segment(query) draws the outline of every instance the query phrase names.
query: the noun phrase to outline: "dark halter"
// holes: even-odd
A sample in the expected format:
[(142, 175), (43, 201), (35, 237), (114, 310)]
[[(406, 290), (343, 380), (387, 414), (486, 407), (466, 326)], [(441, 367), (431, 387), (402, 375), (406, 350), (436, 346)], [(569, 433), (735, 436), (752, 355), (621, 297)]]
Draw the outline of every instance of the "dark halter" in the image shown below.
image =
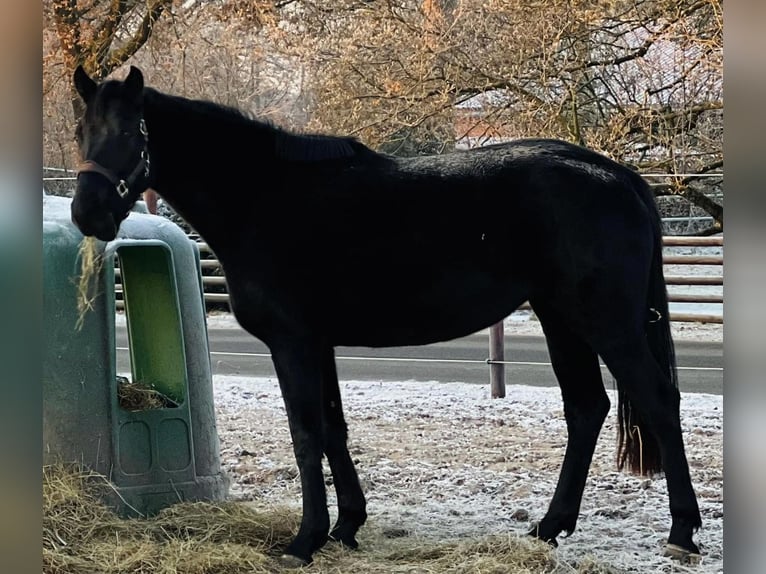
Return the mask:
[(139, 161), (127, 178), (123, 179), (119, 178), (113, 171), (101, 165), (93, 160), (86, 160), (81, 163), (77, 170), (78, 178), (80, 173), (97, 173), (105, 177), (114, 185), (118, 195), (132, 205), (144, 190), (136, 191), (134, 185), (142, 174), (145, 179), (149, 177), (150, 167), (150, 161), (148, 149), (148, 129), (147, 131), (145, 120), (142, 118), (139, 123), (139, 130), (144, 138), (144, 147), (141, 152)]

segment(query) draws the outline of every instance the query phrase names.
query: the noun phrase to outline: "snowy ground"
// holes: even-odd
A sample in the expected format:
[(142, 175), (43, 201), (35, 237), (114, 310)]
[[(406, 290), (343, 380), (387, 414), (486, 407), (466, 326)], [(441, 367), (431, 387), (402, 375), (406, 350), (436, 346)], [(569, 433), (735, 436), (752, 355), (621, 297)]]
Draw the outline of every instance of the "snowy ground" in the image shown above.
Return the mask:
[[(532, 522), (540, 519), (554, 490), (567, 436), (558, 389), (508, 385), (506, 399), (490, 399), (488, 386), (457, 383), (415, 382), (382, 383), (341, 381), (341, 387), (350, 436), (349, 444), (368, 502), (369, 524), (395, 535), (434, 540), (525, 532)], [(573, 564), (589, 556), (625, 572), (684, 572), (688, 569), (660, 556), (670, 525), (665, 478), (642, 479), (616, 472), (614, 462), (616, 413), (612, 410), (598, 442), (576, 532), (568, 539), (559, 538), (559, 558)], [(276, 380), (219, 376), (213, 378), (223, 465), (232, 478), (232, 496), (265, 504), (300, 505), (300, 488), (284, 408)], [(708, 574), (723, 572), (723, 507), (722, 396), (683, 394), (682, 415), (687, 454), (703, 518), (703, 527), (696, 537), (703, 550), (703, 564), (687, 571)], [(331, 517), (336, 509), (332, 488), (328, 486)]]

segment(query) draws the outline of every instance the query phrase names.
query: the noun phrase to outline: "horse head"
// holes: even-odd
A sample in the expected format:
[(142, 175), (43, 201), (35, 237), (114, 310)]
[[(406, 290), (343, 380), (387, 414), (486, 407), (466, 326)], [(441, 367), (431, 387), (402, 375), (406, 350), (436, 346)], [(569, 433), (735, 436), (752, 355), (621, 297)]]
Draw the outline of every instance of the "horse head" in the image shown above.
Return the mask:
[(144, 81), (141, 71), (132, 65), (125, 81), (110, 80), (97, 84), (79, 65), (73, 75), (74, 85), (85, 105), (85, 111), (77, 126), (76, 137), (82, 162), (77, 171), (77, 186), (71, 207), (72, 221), (84, 235), (107, 241), (114, 239), (121, 223), (127, 216), (142, 192), (149, 188), (150, 164), (148, 146), (148, 134), (143, 116), (143, 95)]

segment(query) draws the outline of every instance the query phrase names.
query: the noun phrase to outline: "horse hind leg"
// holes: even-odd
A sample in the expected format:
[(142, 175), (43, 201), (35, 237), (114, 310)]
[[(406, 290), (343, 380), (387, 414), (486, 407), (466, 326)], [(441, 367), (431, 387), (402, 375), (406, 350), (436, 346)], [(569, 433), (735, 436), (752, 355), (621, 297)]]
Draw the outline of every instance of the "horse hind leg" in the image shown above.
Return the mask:
[(354, 464), (347, 447), (347, 425), (343, 414), (341, 398), (333, 349), (324, 354), (322, 373), (322, 397), (324, 450), (329, 463), (337, 496), (338, 516), (336, 523), (330, 532), (329, 538), (351, 548), (359, 547), (354, 536), (367, 519), (365, 496), (362, 491)]
[(610, 407), (610, 402), (604, 388), (597, 354), (588, 345), (584, 340), (568, 328), (556, 313), (540, 303), (532, 305), (540, 320), (546, 339), (553, 368), (561, 390), (568, 433), (568, 439), (565, 454), (556, 488), (548, 509), (542, 520), (528, 534), (557, 546), (556, 537), (562, 532), (570, 535), (575, 529), (587, 476), (599, 433)]
[(651, 474), (652, 467), (646, 468), (647, 461), (657, 460), (665, 474), (667, 484), (672, 522), (666, 553), (681, 560), (695, 562), (701, 553), (693, 540), (693, 533), (702, 525), (697, 501), (693, 488), (683, 442), (680, 419), (680, 393), (660, 367), (652, 353), (645, 336), (637, 334), (603, 341), (599, 348), (599, 353), (616, 380), (620, 394), (620, 409), (629, 432), (641, 439), (628, 444), (627, 462), (632, 462), (628, 468), (636, 473)]

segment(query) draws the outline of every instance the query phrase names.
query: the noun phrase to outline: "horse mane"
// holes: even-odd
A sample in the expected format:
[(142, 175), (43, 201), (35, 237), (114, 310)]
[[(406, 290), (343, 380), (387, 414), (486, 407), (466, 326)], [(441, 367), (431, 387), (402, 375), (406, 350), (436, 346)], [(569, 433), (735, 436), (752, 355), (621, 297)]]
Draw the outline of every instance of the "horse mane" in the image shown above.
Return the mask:
[(192, 99), (163, 93), (151, 88), (145, 88), (145, 95), (154, 102), (165, 100), (165, 106), (204, 116), (217, 123), (249, 127), (268, 132), (273, 138), (274, 145), (273, 150), (277, 159), (282, 159), (287, 161), (304, 162), (351, 158), (360, 155), (375, 154), (375, 152), (354, 137), (307, 133), (305, 134), (288, 131), (275, 125), (269, 121), (257, 118), (252, 114), (238, 108), (202, 99)]
[(276, 131), (275, 151), (278, 157), (290, 161), (314, 161), (349, 158), (363, 153), (373, 151), (354, 138), (317, 134), (299, 134), (278, 130)]

